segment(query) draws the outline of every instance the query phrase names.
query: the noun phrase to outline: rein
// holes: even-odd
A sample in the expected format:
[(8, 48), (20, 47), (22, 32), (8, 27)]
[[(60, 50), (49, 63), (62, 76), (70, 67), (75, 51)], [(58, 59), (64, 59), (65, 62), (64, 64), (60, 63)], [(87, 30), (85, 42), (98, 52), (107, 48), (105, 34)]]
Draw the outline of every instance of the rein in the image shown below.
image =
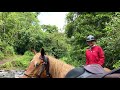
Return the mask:
[[(38, 77), (39, 79), (44, 71), (45, 69), (46, 71), (45, 64), (42, 64), (39, 71), (38, 72), (36, 76), (34, 73), (34, 76), (31, 76), (25, 73), (23, 74), (26, 76), (30, 78), (36, 77), (37, 78)], [(35, 71), (34, 72), (35, 74)]]
[(32, 77), (24, 73), (24, 75), (30, 78), (32, 78)]

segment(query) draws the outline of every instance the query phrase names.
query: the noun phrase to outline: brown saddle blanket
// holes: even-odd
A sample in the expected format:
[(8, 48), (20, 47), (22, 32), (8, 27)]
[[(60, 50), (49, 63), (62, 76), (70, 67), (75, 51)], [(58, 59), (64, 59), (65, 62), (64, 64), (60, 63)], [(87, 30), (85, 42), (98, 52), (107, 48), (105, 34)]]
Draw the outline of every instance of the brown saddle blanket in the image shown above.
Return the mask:
[(88, 65), (81, 67), (79, 67), (75, 68), (68, 72), (66, 76), (64, 77), (67, 78), (120, 78), (120, 68), (116, 69), (115, 69), (110, 72), (109, 73), (104, 70), (103, 67), (97, 64), (90, 64), (92, 65)]

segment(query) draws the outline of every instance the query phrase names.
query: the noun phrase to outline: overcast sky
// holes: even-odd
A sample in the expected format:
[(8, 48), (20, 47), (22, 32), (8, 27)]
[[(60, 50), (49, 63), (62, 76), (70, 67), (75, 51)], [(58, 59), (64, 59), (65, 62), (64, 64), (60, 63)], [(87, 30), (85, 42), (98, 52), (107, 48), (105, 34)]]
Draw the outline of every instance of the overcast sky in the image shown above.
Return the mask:
[(38, 18), (40, 21), (41, 26), (43, 24), (50, 25), (48, 24), (52, 25), (56, 25), (59, 29), (63, 29), (63, 27), (65, 24), (65, 20), (66, 14), (69, 12), (40, 12), (40, 16), (39, 14)]

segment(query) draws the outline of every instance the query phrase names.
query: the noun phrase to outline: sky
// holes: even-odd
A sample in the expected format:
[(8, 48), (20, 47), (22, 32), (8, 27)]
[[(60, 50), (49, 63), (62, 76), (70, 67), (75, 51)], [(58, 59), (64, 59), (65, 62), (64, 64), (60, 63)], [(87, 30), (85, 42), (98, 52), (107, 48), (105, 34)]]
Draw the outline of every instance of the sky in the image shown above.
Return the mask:
[[(40, 16), (39, 14), (38, 18), (40, 21), (40, 25), (45, 24), (46, 25), (50, 25), (48, 24), (52, 25), (56, 25), (59, 29), (63, 29), (64, 24), (65, 26), (65, 20), (66, 14), (69, 12), (40, 12)], [(64, 31), (65, 30), (63, 30), (63, 31)]]

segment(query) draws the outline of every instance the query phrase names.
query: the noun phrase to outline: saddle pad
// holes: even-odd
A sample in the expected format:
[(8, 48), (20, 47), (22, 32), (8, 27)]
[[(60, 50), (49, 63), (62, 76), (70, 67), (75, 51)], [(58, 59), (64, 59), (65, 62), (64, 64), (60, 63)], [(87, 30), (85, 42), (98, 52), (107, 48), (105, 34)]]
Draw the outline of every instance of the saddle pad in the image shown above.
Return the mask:
[(76, 78), (86, 78), (93, 75), (93, 74), (85, 70), (85, 72)]
[(69, 71), (65, 77), (66, 78), (75, 78), (81, 75), (85, 72), (85, 69), (82, 67), (77, 67)]
[(85, 69), (90, 72), (94, 74), (107, 74), (107, 73), (103, 68), (103, 67), (98, 64), (92, 64), (84, 66)]

